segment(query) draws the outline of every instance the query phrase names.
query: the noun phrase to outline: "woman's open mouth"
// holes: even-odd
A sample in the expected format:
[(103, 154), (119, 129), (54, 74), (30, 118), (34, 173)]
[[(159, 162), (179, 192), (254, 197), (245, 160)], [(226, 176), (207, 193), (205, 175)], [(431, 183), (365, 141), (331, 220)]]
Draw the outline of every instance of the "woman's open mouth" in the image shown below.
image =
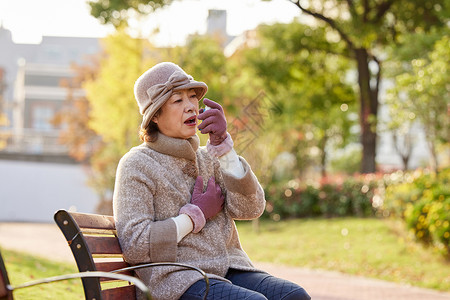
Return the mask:
[(197, 124), (197, 119), (195, 115), (187, 119), (184, 123), (185, 124), (189, 126), (196, 126)]

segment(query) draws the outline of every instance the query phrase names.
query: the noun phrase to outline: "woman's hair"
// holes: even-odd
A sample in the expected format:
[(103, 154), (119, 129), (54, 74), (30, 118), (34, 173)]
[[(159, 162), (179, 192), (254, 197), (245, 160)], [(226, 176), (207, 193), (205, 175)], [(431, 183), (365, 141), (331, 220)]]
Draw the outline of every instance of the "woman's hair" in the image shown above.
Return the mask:
[[(150, 121), (148, 125), (145, 129), (141, 128), (140, 127), (139, 136), (140, 140), (144, 142), (155, 142), (157, 139), (159, 131), (159, 129), (156, 123), (152, 121)], [(155, 115), (156, 117), (159, 113), (159, 110)]]

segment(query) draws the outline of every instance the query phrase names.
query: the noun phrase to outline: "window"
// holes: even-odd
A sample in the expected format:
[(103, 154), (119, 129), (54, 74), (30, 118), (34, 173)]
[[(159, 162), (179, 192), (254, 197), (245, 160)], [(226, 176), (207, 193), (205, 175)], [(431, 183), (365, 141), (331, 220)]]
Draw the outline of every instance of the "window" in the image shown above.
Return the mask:
[(52, 107), (50, 106), (39, 106), (37, 105), (33, 107), (32, 112), (32, 126), (30, 126), (34, 129), (43, 130), (50, 130), (54, 128), (55, 127), (51, 124), (51, 120), (54, 116), (54, 112)]

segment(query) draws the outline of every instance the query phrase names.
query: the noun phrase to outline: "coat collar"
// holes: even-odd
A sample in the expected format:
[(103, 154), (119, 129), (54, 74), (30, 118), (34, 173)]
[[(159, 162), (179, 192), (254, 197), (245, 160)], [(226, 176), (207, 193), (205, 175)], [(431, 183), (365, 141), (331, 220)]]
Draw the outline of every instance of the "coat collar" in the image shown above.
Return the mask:
[(146, 142), (146, 145), (150, 148), (160, 153), (172, 156), (189, 160), (194, 161), (196, 160), (196, 152), (199, 147), (199, 139), (197, 135), (195, 135), (187, 139), (182, 139), (170, 137), (160, 133), (158, 133), (158, 136), (155, 142)]

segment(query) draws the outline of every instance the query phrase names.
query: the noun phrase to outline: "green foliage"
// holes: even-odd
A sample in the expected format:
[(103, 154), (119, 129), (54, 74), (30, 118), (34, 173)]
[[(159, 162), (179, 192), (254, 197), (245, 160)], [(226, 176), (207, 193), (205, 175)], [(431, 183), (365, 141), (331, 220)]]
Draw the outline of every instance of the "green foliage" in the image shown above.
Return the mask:
[(432, 166), (435, 170), (439, 168), (439, 164), (436, 153), (439, 148), (448, 149), (450, 145), (448, 130), (450, 126), (450, 120), (448, 116), (448, 108), (450, 104), (450, 89), (449, 85), (450, 79), (450, 51), (448, 46), (450, 39), (445, 33), (442, 38), (435, 43), (432, 51), (428, 53), (427, 57), (409, 60), (404, 72), (395, 77), (395, 85), (389, 92), (386, 101), (390, 109), (390, 115), (393, 116), (389, 126), (405, 132), (411, 127), (413, 123), (418, 121), (424, 127), (426, 134), (426, 138), (430, 146), (433, 162)]
[(403, 223), (395, 220), (368, 218), (345, 218), (319, 219), (299, 219), (275, 222), (270, 220), (261, 220), (258, 233), (254, 231), (250, 222), (239, 222), (237, 226), (239, 231), (240, 239), (244, 249), (251, 259), (256, 262), (268, 262), (278, 265), (283, 265), (313, 269), (322, 269), (375, 278), (415, 286), (437, 289), (444, 291), (450, 291), (450, 263), (429, 249), (411, 240)]
[(386, 189), (385, 198), (383, 208), (391, 215), (403, 218), (416, 239), (430, 246), (432, 246), (445, 256), (450, 259), (450, 169), (445, 169), (437, 174), (423, 174), (416, 171), (414, 177), (410, 177), (405, 181), (388, 185)]
[(293, 180), (285, 184), (272, 185), (265, 189), (267, 202), (268, 202), (265, 215), (275, 220), (282, 218), (305, 217), (336, 217), (351, 216), (366, 217), (375, 216), (376, 211), (374, 207), (373, 200), (378, 187), (378, 181), (370, 177), (347, 177), (341, 182), (324, 182), (319, 185), (307, 185), (300, 187), (297, 181)]
[[(265, 91), (280, 110), (279, 118), (275, 120), (280, 134), (284, 135), (284, 151), (288, 151), (297, 155), (297, 162), (302, 165), (308, 161), (321, 165), (324, 172), (327, 156), (326, 149), (346, 145), (352, 138), (349, 130), (354, 124), (355, 120), (348, 117), (350, 113), (357, 111), (356, 96), (350, 83), (346, 82), (345, 77), (351, 66), (349, 61), (335, 54), (345, 52), (342, 43), (329, 44), (326, 40), (324, 29), (312, 29), (305, 25), (295, 22), (290, 24), (277, 24), (269, 26), (261, 26), (258, 30), (260, 43), (259, 47), (245, 52), (247, 61), (255, 70), (256, 74), (263, 82)], [(306, 166), (297, 165), (298, 169)]]
[[(383, 53), (385, 48), (400, 41), (403, 35), (413, 32), (428, 32), (436, 28), (445, 27), (448, 22), (448, 3), (440, 0), (428, 1), (403, 1), (339, 1), (333, 4), (333, 9), (328, 8), (329, 1), (292, 1), (305, 14), (314, 17), (317, 22), (314, 27), (326, 33), (326, 42), (330, 45), (336, 45), (336, 48), (329, 47), (331, 53), (339, 53), (352, 59), (357, 65), (361, 112), (360, 117), (362, 129), (361, 134), (361, 141), (364, 148), (361, 167), (361, 171), (365, 173), (375, 172), (375, 147), (377, 116), (377, 109), (379, 102), (379, 85), (382, 79), (383, 70), (382, 59), (375, 53)], [(344, 45), (345, 52), (341, 51), (340, 44)]]
[[(329, 162), (330, 166), (330, 171), (333, 173), (340, 173), (350, 175), (357, 173), (359, 171), (361, 162), (362, 155), (360, 147), (346, 147), (335, 152), (333, 157), (331, 157)], [(337, 154), (336, 156), (336, 152), (340, 152)]]
[(133, 87), (136, 80), (144, 71), (148, 69), (150, 64), (143, 60), (144, 49), (149, 46), (142, 40), (132, 38), (120, 30), (114, 35), (107, 37), (104, 41), (104, 53), (103, 58), (100, 63), (100, 69), (97, 77), (92, 80), (85, 81), (83, 86), (87, 92), (87, 97), (90, 103), (91, 111), (91, 118), (89, 125), (97, 134), (101, 135), (105, 143), (115, 143), (125, 151), (137, 142), (137, 133), (141, 120), (133, 92)]
[(221, 47), (220, 40), (207, 36), (194, 35), (190, 37), (185, 46), (181, 46), (164, 50), (163, 57), (164, 60), (171, 61), (179, 65), (189, 74), (193, 76), (196, 80), (203, 81), (208, 85), (207, 97), (224, 105), (224, 98), (226, 98), (227, 79), (226, 60)]
[(111, 24), (116, 27), (125, 26), (128, 24), (128, 19), (137, 13), (142, 14), (147, 14), (172, 2), (172, 0), (158, 0), (154, 1), (140, 0), (89, 0), (88, 3), (91, 8), (91, 15), (98, 19), (103, 24)]
[[(138, 136), (139, 128), (142, 118), (139, 113), (133, 91), (134, 83), (139, 76), (155, 63), (147, 58), (152, 51), (151, 46), (143, 40), (133, 38), (121, 30), (103, 40), (104, 52), (100, 61), (96, 76), (90, 77), (83, 81), (82, 85), (87, 93), (86, 97), (89, 103), (89, 115), (88, 126), (99, 136), (100, 142), (92, 152), (90, 159), (91, 173), (91, 184), (96, 190), (102, 200), (110, 201), (114, 185), (115, 171), (119, 160), (130, 148), (140, 143)], [(111, 205), (108, 211), (100, 211), (105, 214), (111, 212)]]
[[(333, 74), (343, 77), (341, 72), (333, 72), (333, 66), (338, 66), (333, 55), (339, 55), (352, 60), (357, 64), (360, 105), (367, 104), (361, 117), (361, 125), (366, 129), (361, 131), (363, 146), (362, 171), (366, 173), (375, 171), (375, 143), (379, 85), (381, 80), (382, 68), (381, 59), (374, 53), (383, 53), (386, 46), (401, 41), (403, 35), (413, 32), (426, 32), (448, 25), (448, 1), (437, 0), (423, 1), (363, 1), (336, 1), (331, 7), (329, 1), (291, 1), (302, 13), (315, 19), (314, 26), (306, 27), (304, 31), (295, 30), (289, 31), (277, 31), (281, 27), (274, 27), (273, 40), (256, 51), (264, 62), (261, 66), (263, 73), (269, 74), (280, 67), (293, 66), (281, 72), (273, 72), (273, 81), (268, 81), (265, 85), (269, 91), (278, 90), (272, 99), (301, 99), (317, 100), (326, 109), (335, 101), (323, 101), (325, 95), (331, 98), (340, 92), (335, 83)], [(127, 20), (135, 13), (148, 14), (158, 8), (170, 4), (172, 0), (144, 1), (90, 0), (91, 14), (103, 23), (110, 23), (117, 27), (127, 24)], [(293, 65), (297, 61), (306, 61), (298, 58), (309, 56), (311, 47), (331, 55), (331, 58), (316, 57), (310, 61), (313, 70), (323, 70), (330, 78), (310, 82), (310, 88), (292, 94), (290, 88), (297, 86), (280, 85), (285, 77), (299, 77), (309, 78), (308, 71), (303, 72), (303, 68), (307, 68), (310, 64)], [(322, 151), (318, 159), (324, 170), (326, 158), (325, 147), (332, 136), (346, 136), (342, 132), (330, 135), (330, 131), (324, 129), (327, 124), (323, 124), (310, 131), (320, 137), (316, 146)], [(316, 120), (332, 119), (343, 120), (330, 109), (330, 117)], [(332, 127), (331, 131), (344, 128), (344, 126)], [(286, 50), (278, 53), (269, 48)], [(374, 71), (375, 68), (369, 68), (369, 64), (375, 65), (378, 70)], [(317, 82), (319, 89), (312, 83)], [(341, 101), (345, 101), (341, 94)]]
[[(103, 144), (96, 148), (92, 159), (93, 173), (96, 179), (94, 184), (104, 196), (112, 189), (114, 169), (120, 156), (137, 142), (137, 130), (140, 121), (131, 87), (138, 76), (153, 63), (143, 61), (148, 57), (177, 62), (198, 80), (205, 81), (209, 87), (207, 96), (224, 105), (229, 124), (239, 135), (234, 135), (236, 147), (244, 145), (244, 154), (265, 186), (271, 185), (271, 181), (280, 179), (272, 175), (277, 167), (275, 163), (280, 153), (287, 152), (296, 156), (293, 176), (302, 176), (307, 168), (320, 169), (325, 175), (330, 152), (356, 141), (355, 128), (359, 125), (353, 116), (360, 113), (353, 73), (358, 65), (355, 59), (355, 51), (360, 50), (368, 55), (365, 61), (381, 68), (374, 53), (383, 53), (386, 45), (407, 41), (410, 32), (435, 34), (448, 16), (445, 5), (435, 0), (426, 3), (414, 1), (387, 2), (367, 1), (338, 2), (333, 10), (328, 9), (325, 1), (319, 1), (308, 7), (318, 21), (313, 27), (295, 22), (291, 24), (279, 24), (258, 27), (257, 36), (253, 41), (259, 43), (257, 48), (239, 50), (230, 57), (224, 57), (221, 41), (215, 38), (194, 36), (188, 40), (186, 46), (169, 49), (152, 49), (142, 40), (132, 39), (121, 30), (113, 37), (106, 41), (106, 51), (98, 77), (86, 82), (92, 117), (89, 125), (101, 138)], [(93, 14), (103, 22), (111, 23), (120, 28), (134, 11), (146, 14), (161, 6), (168, 5), (171, 1), (101, 1), (90, 1)], [(261, 108), (276, 107), (277, 114), (266, 114), (263, 122), (254, 122), (255, 115), (249, 114), (249, 104), (260, 95), (265, 98), (256, 105), (256, 112), (260, 112)], [(367, 159), (352, 155), (345, 166), (342, 162), (333, 164), (334, 170), (353, 172), (358, 161)], [(377, 68), (368, 68), (367, 82), (358, 83), (370, 88), (378, 85)], [(373, 111), (368, 113), (371, 117), (360, 121), (369, 122), (375, 127), (377, 119)], [(378, 90), (371, 89), (373, 103), (369, 107), (376, 107)], [(302, 11), (307, 1), (295, 3)], [(439, 52), (444, 58), (447, 52)], [(362, 93), (360, 100), (367, 94)], [(429, 44), (428, 40), (420, 44)], [(438, 51), (445, 51), (444, 46)], [(201, 137), (203, 144), (206, 137)]]
[(388, 211), (390, 216), (395, 217), (403, 218), (405, 211), (406, 207), (411, 203), (416, 201), (420, 196), (423, 190), (415, 186), (410, 184), (412, 183), (403, 182), (398, 184), (388, 185), (385, 191), (385, 198), (383, 208)]

